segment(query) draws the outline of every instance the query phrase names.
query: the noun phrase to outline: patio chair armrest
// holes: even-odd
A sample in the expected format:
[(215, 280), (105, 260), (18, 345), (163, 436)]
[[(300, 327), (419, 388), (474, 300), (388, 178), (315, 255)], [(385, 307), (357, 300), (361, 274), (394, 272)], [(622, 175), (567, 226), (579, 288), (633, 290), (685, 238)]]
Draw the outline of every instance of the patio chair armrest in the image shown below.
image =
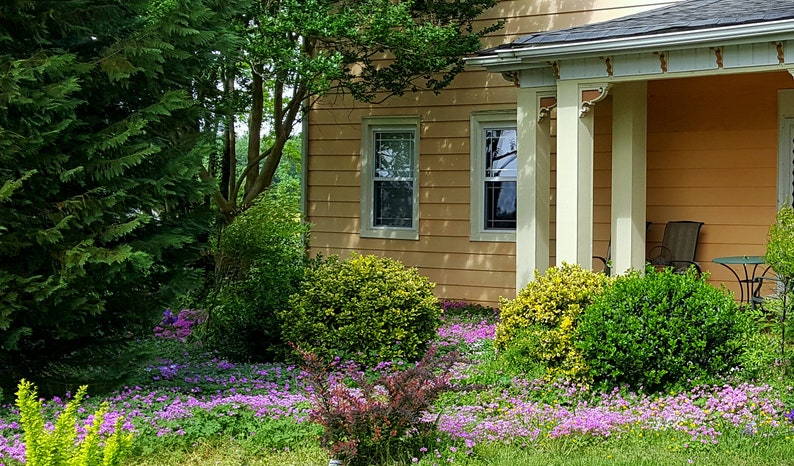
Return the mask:
[[(699, 277), (703, 273), (700, 266), (698, 262), (693, 261), (679, 260), (673, 260), (675, 261), (670, 261), (670, 265), (674, 266), (677, 272), (680, 268), (682, 272), (683, 271), (692, 267), (696, 268), (695, 269)], [(682, 268), (684, 264), (687, 267)]]
[(603, 264), (603, 273), (607, 275), (610, 275), (610, 265), (608, 262), (607, 258), (601, 256), (597, 256), (593, 255), (592, 258), (599, 261)]
[(664, 246), (659, 245), (651, 249), (648, 254), (647, 258), (647, 262), (651, 263), (651, 265), (658, 266), (666, 266), (671, 265), (672, 261), (672, 253), (670, 249)]

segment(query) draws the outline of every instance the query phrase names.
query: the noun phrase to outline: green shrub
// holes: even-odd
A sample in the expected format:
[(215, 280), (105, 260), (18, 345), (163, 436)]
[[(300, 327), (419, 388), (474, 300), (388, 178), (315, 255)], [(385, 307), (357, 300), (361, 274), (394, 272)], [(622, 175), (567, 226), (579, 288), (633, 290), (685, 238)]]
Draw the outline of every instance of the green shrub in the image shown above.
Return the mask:
[(130, 449), (132, 442), (132, 434), (122, 432), (123, 417), (118, 418), (111, 433), (107, 435), (100, 433), (109, 408), (106, 402), (94, 413), (92, 423), (87, 426), (84, 438), (79, 439), (76, 425), (79, 406), (87, 390), (87, 386), (81, 386), (73, 399), (69, 401), (55, 423), (55, 428), (51, 431), (45, 427), (45, 421), (42, 415), (42, 402), (38, 399), (35, 388), (30, 382), (23, 380), (19, 383), (16, 403), (20, 413), (20, 422), (23, 428), (26, 453), (26, 465), (31, 466), (107, 466), (118, 465)]
[(727, 293), (708, 284), (705, 276), (699, 278), (693, 270), (681, 275), (668, 270), (657, 271), (650, 267), (644, 274), (637, 272), (617, 278), (614, 284), (597, 297), (580, 318), (577, 337), (594, 381), (611, 386), (627, 384), (653, 391), (685, 383), (690, 380), (712, 377), (724, 373), (740, 362), (743, 346), (742, 339), (751, 328), (751, 317), (741, 312), (733, 298)]
[[(766, 256), (766, 262), (773, 268), (779, 279), (779, 284), (776, 288), (777, 300), (773, 308), (777, 308), (780, 325), (780, 355), (786, 363), (788, 359), (786, 352), (787, 344), (786, 339), (787, 327), (791, 325), (786, 316), (791, 313), (794, 300), (794, 209), (789, 205), (785, 205), (777, 212), (776, 221), (769, 229)], [(770, 308), (766, 304), (764, 308)]]
[(769, 228), (766, 256), (767, 263), (772, 266), (776, 273), (781, 276), (794, 278), (794, 210), (791, 206), (785, 205), (779, 210), (776, 216), (776, 222)]
[(422, 356), (429, 342), (436, 334), (439, 323), (440, 309), (432, 292), (435, 285), (412, 268), (407, 268), (396, 260), (369, 256), (353, 255), (346, 262), (332, 256), (314, 268), (307, 269), (300, 291), (291, 297), (291, 308), (283, 313), (283, 339), (326, 360), (330, 360), (337, 356), (350, 359), (362, 364), (372, 364), (385, 360), (415, 360)]
[(512, 358), (524, 357), (528, 359), (526, 366), (530, 367), (535, 363), (545, 364), (549, 378), (561, 377), (576, 379), (585, 373), (581, 352), (574, 344), (573, 338), (581, 312), (606, 286), (612, 280), (603, 274), (584, 269), (580, 265), (564, 264), (548, 269), (544, 275), (538, 276), (518, 293), (514, 300), (502, 299), (501, 320), (496, 329), (496, 347)]
[[(555, 377), (557, 373), (555, 370), (548, 370), (548, 362), (538, 355), (542, 337), (549, 337), (550, 335), (541, 328), (537, 326), (532, 326), (517, 332), (506, 347), (497, 354), (498, 363), (507, 367), (506, 373), (516, 376), (526, 376), (529, 374), (536, 374), (540, 377), (547, 375), (550, 377)], [(581, 361), (581, 357), (577, 356), (571, 363)]]
[(764, 380), (773, 380), (785, 373), (786, 366), (780, 359), (779, 346), (779, 342), (774, 335), (769, 332), (750, 332), (744, 342), (744, 348), (742, 352), (739, 364), (741, 371), (738, 375), (743, 380), (751, 381)]
[(234, 360), (271, 360), (282, 352), (279, 312), (289, 306), (289, 296), (297, 291), (306, 264), (305, 243), (308, 232), (307, 225), (301, 221), (299, 205), (293, 198), (277, 191), (270, 191), (253, 206), (236, 218), (234, 222), (223, 230), (219, 247), (215, 252), (217, 280), (215, 294), (208, 299), (209, 314), (203, 339), (208, 346)]

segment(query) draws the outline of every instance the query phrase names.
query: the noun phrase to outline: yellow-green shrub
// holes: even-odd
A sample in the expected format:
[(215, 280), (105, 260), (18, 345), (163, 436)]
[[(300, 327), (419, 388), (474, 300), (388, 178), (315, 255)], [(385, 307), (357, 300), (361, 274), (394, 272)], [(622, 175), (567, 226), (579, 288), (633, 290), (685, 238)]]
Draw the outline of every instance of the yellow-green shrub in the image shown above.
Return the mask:
[(497, 325), (495, 342), (497, 349), (515, 354), (518, 347), (529, 363), (540, 363), (545, 364), (549, 378), (563, 377), (571, 379), (581, 378), (587, 371), (581, 350), (577, 349), (572, 339), (575, 335), (579, 316), (597, 294), (603, 291), (611, 279), (603, 274), (584, 269), (580, 265), (564, 264), (548, 269), (544, 275), (536, 274), (536, 278), (520, 291), (514, 300), (501, 299), (501, 322)]
[(38, 399), (35, 387), (29, 381), (23, 380), (19, 383), (16, 403), (20, 413), (20, 423), (23, 429), (26, 452), (26, 465), (31, 466), (117, 466), (129, 450), (132, 442), (132, 434), (121, 432), (122, 418), (118, 419), (112, 432), (108, 437), (99, 433), (110, 405), (104, 403), (93, 415), (93, 422), (87, 427), (85, 437), (79, 441), (76, 426), (79, 405), (86, 393), (88, 386), (81, 386), (72, 400), (68, 402), (64, 410), (59, 416), (52, 431), (45, 428), (45, 421), (42, 415), (42, 402)]
[(373, 256), (354, 255), (346, 261), (340, 261), (335, 255), (316, 267), (307, 270), (302, 281), (300, 292), (291, 296), (291, 308), (282, 313), (284, 340), (292, 343), (327, 360), (332, 360), (336, 356), (363, 364), (375, 364), (381, 361), (401, 359), (416, 360), (423, 355), (430, 340), (436, 336), (441, 311), (433, 292), (434, 284), (413, 268), (406, 268), (400, 261)]

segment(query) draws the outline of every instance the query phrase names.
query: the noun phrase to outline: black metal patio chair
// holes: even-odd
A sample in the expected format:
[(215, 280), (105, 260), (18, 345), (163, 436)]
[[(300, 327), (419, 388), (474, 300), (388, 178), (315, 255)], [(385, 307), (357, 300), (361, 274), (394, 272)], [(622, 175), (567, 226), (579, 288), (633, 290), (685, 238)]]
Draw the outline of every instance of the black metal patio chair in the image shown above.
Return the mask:
[[(611, 270), (611, 240), (610, 238), (605, 256), (598, 256), (594, 255), (593, 259), (598, 261), (603, 264), (603, 273), (610, 276)], [(648, 230), (652, 222), (646, 220), (646, 239)]]
[(691, 267), (695, 267), (697, 274), (701, 273), (700, 265), (695, 260), (700, 231), (704, 223), (693, 221), (671, 221), (666, 224), (662, 244), (651, 249), (648, 256), (648, 260), (654, 267), (672, 267), (676, 273), (683, 273)]

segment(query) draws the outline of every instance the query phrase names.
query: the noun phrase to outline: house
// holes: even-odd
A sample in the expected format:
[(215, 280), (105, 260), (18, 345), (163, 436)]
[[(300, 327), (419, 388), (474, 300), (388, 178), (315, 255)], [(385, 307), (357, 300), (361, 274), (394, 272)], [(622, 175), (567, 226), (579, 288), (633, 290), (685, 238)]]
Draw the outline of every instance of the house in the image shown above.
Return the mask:
[[(772, 2), (756, 0), (612, 1), (588, 0), (552, 1), (507, 0), (499, 3), (489, 15), (509, 20), (500, 35), (492, 37), (483, 52), (468, 59), (469, 68), (444, 92), (407, 95), (376, 107), (345, 101), (326, 102), (313, 108), (307, 117), (307, 217), (314, 226), (309, 246), (313, 253), (348, 255), (352, 251), (390, 256), (415, 267), (436, 283), (438, 297), (494, 304), (500, 296), (510, 298), (539, 271), (562, 261), (592, 266), (592, 255), (604, 255), (610, 240), (615, 271), (642, 267), (648, 249), (660, 242), (664, 223), (675, 219), (704, 221), (697, 258), (713, 283), (739, 290), (730, 271), (710, 261), (719, 256), (764, 254), (767, 230), (779, 206), (794, 198), (794, 0)], [(646, 236), (645, 220), (653, 222)], [(376, 173), (374, 164), (388, 169)]]

